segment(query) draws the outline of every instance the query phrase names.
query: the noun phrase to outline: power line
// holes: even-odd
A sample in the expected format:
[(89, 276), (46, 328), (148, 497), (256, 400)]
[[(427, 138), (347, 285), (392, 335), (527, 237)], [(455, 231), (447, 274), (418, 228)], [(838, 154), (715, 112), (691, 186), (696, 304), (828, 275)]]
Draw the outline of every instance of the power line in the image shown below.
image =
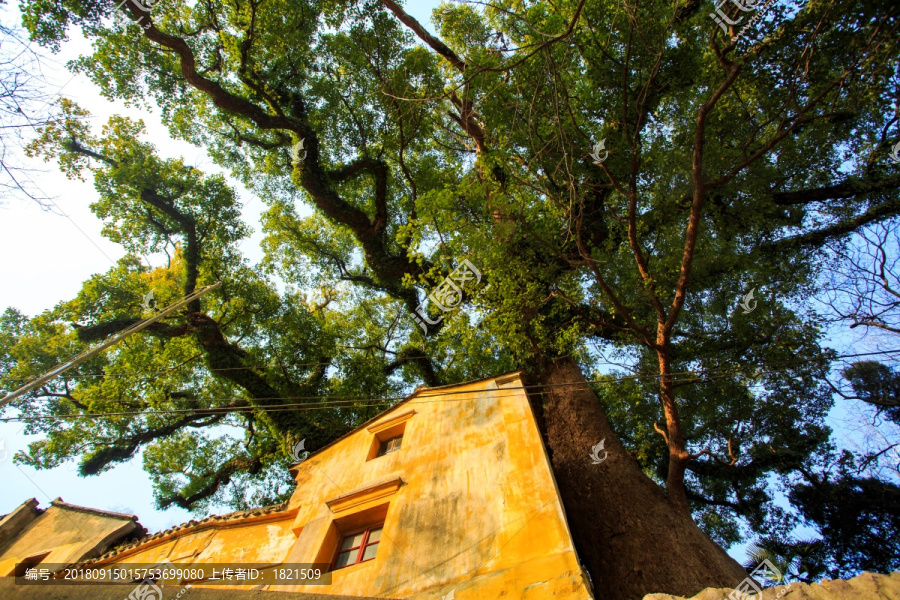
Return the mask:
[[(171, 409), (152, 411), (125, 411), (109, 413), (80, 413), (68, 415), (47, 415), (31, 417), (12, 417), (0, 419), (4, 422), (21, 421), (56, 420), (83, 418), (97, 418), (119, 416), (147, 416), (194, 413), (202, 410), (202, 416), (249, 412), (263, 410), (269, 413), (292, 411), (305, 411), (335, 408), (364, 408), (407, 399), (408, 395), (380, 398), (369, 396), (314, 396), (294, 397), (266, 397), (249, 399), (239, 398), (219, 398), (197, 399), (193, 401), (220, 401), (229, 402), (253, 400), (321, 400), (317, 402), (289, 403), (237, 406), (199, 407), (183, 409)], [(547, 394), (536, 388), (568, 387), (585, 384), (611, 385), (622, 381), (644, 379), (659, 379), (659, 373), (626, 376), (557, 384), (544, 384), (473, 391), (444, 391), (439, 389), (425, 390), (420, 399), (410, 400), (409, 404), (440, 402), (454, 400), (447, 397), (465, 394), (525, 390), (532, 394), (540, 395)], [(798, 359), (790, 361), (781, 361), (747, 366), (730, 370), (720, 369), (709, 369), (701, 371), (687, 371), (672, 373), (674, 384), (699, 384), (752, 370), (758, 375), (775, 372), (779, 369), (764, 369), (763, 367), (785, 366), (790, 364), (815, 362), (823, 359)], [(887, 353), (899, 350), (846, 355), (835, 358), (843, 358)], [(712, 378), (699, 378), (697, 373), (714, 373), (724, 371)], [(429, 397), (441, 397), (436, 400), (425, 400)], [(683, 375), (691, 376), (681, 379), (676, 378)]]
[(97, 347), (85, 351), (76, 356), (69, 359), (16, 390), (10, 393), (0, 401), (0, 408), (20, 396), (47, 382), (63, 372), (92, 357), (129, 336), (142, 330), (185, 305), (197, 300), (207, 293), (221, 286), (221, 281), (189, 293), (185, 298), (166, 308), (149, 318), (143, 319)]
[[(29, 417), (12, 417), (0, 419), (2, 422), (57, 420), (84, 418), (97, 418), (115, 416), (149, 416), (192, 413), (202, 412), (203, 417), (219, 414), (244, 413), (263, 409), (268, 413), (295, 411), (299, 412), (337, 408), (366, 408), (407, 399), (407, 396), (376, 398), (363, 398), (356, 400), (337, 400), (314, 403), (305, 403), (211, 407), (184, 409), (172, 409), (156, 411), (121, 412), (111, 413), (85, 413), (66, 415), (49, 415)], [(423, 399), (410, 400), (408, 404), (418, 404), (465, 400), (465, 398), (447, 398), (447, 396), (458, 394), (468, 394), (490, 392), (506, 392), (529, 389), (531, 394), (542, 395), (547, 393), (520, 386), (477, 391), (447, 392), (435, 395), (436, 399), (431, 400)], [(570, 384), (554, 384), (558, 386), (580, 385), (583, 381)]]
[[(202, 353), (198, 354), (170, 368), (157, 371), (153, 371), (130, 373), (93, 373), (69, 375), (67, 379), (77, 379), (95, 377), (120, 377), (157, 376), (171, 373), (176, 369), (187, 367), (190, 362), (203, 357)], [(310, 367), (339, 365), (342, 361), (328, 361), (324, 362), (298, 363), (273, 363), (247, 366), (214, 368), (203, 366), (206, 370), (212, 373), (246, 370), (256, 370), (285, 367)], [(900, 354), (900, 349), (841, 355), (835, 356), (834, 360), (867, 356), (891, 354)], [(343, 362), (385, 362), (384, 358), (350, 357)], [(814, 362), (832, 359), (823, 355), (818, 358), (806, 359), (798, 359), (784, 362)], [(718, 370), (721, 368), (712, 368), (698, 371), (685, 371), (681, 373), (700, 373)], [(605, 362), (592, 362), (592, 364), (601, 364), (620, 367), (619, 363)], [(30, 378), (10, 378), (6, 381), (25, 381)], [(470, 356), (470, 353), (456, 352), (455, 355)], [(425, 358), (425, 355), (416, 357), (407, 357), (410, 359)], [(780, 363), (760, 363), (761, 366)]]
[[(695, 378), (699, 374), (723, 372), (722, 375), (745, 373), (750, 369), (795, 364), (801, 364), (828, 360), (828, 356), (819, 358), (797, 359), (764, 363), (735, 368), (715, 367), (707, 369), (675, 372), (671, 374), (674, 378), (685, 375)], [(370, 400), (382, 400), (369, 395), (349, 396), (333, 396), (313, 395), (311, 396), (289, 396), (255, 397), (247, 400), (347, 400), (351, 401)], [(656, 379), (661, 376), (657, 373), (644, 373), (614, 378), (609, 378), (588, 381), (588, 383), (607, 383), (650, 378)], [(883, 351), (842, 355), (838, 355), (833, 359), (851, 358), (900, 352), (899, 348), (898, 350)], [(235, 398), (202, 398), (198, 399), (179, 399), (187, 401), (218, 401), (233, 402)], [(675, 384), (694, 381), (690, 379), (674, 380)], [(404, 399), (402, 396), (382, 399), (387, 400)], [(539, 384), (531, 387), (542, 387), (550, 384)], [(117, 400), (105, 400), (114, 404)], [(318, 364), (331, 364), (329, 363), (314, 363)], [(282, 404), (273, 406), (286, 406)], [(306, 404), (296, 406), (306, 406)]]
[[(139, 373), (95, 373), (70, 375), (69, 379), (76, 379), (94, 377), (134, 377), (140, 375), (149, 376), (162, 375), (171, 373), (176, 369), (185, 368), (189, 362), (203, 357), (205, 355), (199, 354), (184, 361), (180, 364), (164, 370), (143, 372)], [(339, 364), (333, 361), (327, 362), (299, 363), (282, 363), (235, 367), (225, 367), (217, 368), (205, 367), (210, 373), (243, 370), (253, 370), (266, 369), (276, 367), (294, 367), (298, 366), (305, 367), (325, 366)], [(348, 359), (348, 362), (363, 361), (375, 361), (382, 362), (386, 359), (361, 357)], [(10, 378), (9, 381), (23, 381), (29, 378)], [(461, 355), (468, 355), (468, 353), (455, 353)]]

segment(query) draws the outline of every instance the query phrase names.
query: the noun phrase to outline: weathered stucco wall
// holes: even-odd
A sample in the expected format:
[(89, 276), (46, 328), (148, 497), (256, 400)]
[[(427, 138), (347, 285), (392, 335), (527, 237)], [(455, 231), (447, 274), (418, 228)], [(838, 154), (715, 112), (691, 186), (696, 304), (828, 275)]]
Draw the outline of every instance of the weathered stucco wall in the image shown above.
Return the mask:
[[(295, 511), (261, 512), (255, 515), (248, 511), (246, 515), (240, 514), (236, 517), (208, 520), (201, 523), (175, 528), (133, 547), (117, 551), (115, 555), (93, 563), (93, 567), (113, 567), (121, 563), (148, 565), (154, 565), (167, 560), (181, 567), (192, 564), (229, 563), (249, 563), (271, 565), (281, 564), (295, 540), (292, 528)], [(236, 589), (250, 589), (251, 585), (240, 586), (236, 585)]]
[[(590, 595), (578, 565), (548, 461), (518, 375), (449, 388), (423, 391), (381, 417), (371, 426), (360, 430), (298, 465), (296, 479), (298, 487), (288, 506), (299, 509), (294, 526), (300, 534), (287, 562), (313, 562), (318, 556), (331, 560), (338, 534), (366, 520), (354, 521), (354, 516), (386, 509), (383, 540), (374, 560), (334, 571), (328, 593), (440, 599), (454, 589), (457, 600), (504, 597), (526, 600), (550, 598), (589, 599)], [(400, 451), (369, 460), (379, 425), (405, 417), (404, 439)], [(356, 493), (357, 505), (343, 509), (332, 501)], [(375, 482), (385, 482), (384, 489), (372, 491), (368, 500), (365, 490)], [(316, 591), (312, 586), (296, 586), (296, 591)]]
[(37, 509), (38, 503), (36, 499), (32, 498), (17, 507), (3, 518), (0, 522), (0, 556), (17, 537), (21, 534), (25, 527), (40, 515), (42, 511)]
[(32, 556), (47, 554), (41, 558), (41, 563), (73, 563), (98, 555), (113, 541), (121, 538), (139, 528), (135, 516), (111, 513), (91, 512), (54, 501), (51, 506), (31, 520), (14, 535), (14, 539), (0, 553), (0, 575), (5, 576), (13, 572), (16, 564)]

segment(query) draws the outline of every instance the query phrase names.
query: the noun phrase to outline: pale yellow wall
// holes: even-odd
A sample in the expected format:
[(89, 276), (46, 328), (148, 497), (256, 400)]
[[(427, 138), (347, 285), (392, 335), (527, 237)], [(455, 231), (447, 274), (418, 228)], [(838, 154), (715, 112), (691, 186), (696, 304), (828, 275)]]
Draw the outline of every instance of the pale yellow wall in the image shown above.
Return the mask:
[[(183, 533), (176, 532), (167, 537), (151, 541), (134, 549), (127, 550), (97, 565), (105, 567), (123, 563), (131, 565), (155, 565), (168, 560), (182, 568), (195, 564), (220, 563), (249, 563), (271, 565), (280, 565), (296, 538), (292, 531), (293, 513), (274, 513), (261, 518), (251, 518), (235, 523), (222, 523), (212, 522)], [(238, 588), (251, 586), (226, 586)]]
[(328, 524), (345, 513), (335, 514), (324, 502), (380, 481), (402, 478), (404, 484), (392, 495), (358, 508), (389, 502), (382, 543), (375, 560), (335, 571), (331, 586), (274, 586), (270, 589), (387, 597), (440, 598), (454, 589), (457, 600), (492, 597), (524, 598), (590, 598), (576, 559), (544, 449), (518, 375), (498, 389), (494, 380), (423, 392), (382, 416), (376, 424), (415, 409), (415, 414), (407, 421), (401, 450), (366, 462), (374, 436), (365, 427), (300, 464), (296, 478), (298, 485), (289, 507), (299, 509), (294, 528), (303, 530), (287, 562), (312, 562), (333, 531)]
[(0, 553), (0, 576), (10, 575), (16, 563), (34, 555), (51, 552), (40, 562), (68, 564), (90, 557), (92, 551), (99, 542), (119, 531), (136, 527), (133, 522), (54, 506), (50, 506), (16, 534), (14, 541)]

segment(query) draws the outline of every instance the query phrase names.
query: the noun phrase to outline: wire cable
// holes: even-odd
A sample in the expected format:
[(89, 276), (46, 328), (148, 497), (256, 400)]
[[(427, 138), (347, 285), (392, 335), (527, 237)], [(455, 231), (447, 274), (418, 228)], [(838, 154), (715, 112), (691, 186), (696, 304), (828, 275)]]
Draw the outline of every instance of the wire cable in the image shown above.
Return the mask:
[[(137, 373), (92, 373), (68, 375), (66, 379), (77, 379), (95, 377), (135, 377), (139, 376), (154, 377), (171, 373), (176, 369), (188, 367), (190, 362), (203, 357), (201, 353), (183, 361), (179, 364), (167, 369)], [(326, 362), (266, 364), (235, 367), (212, 368), (202, 365), (205, 370), (213, 373), (246, 370), (262, 370), (271, 368), (333, 366), (340, 365), (342, 361), (328, 361)], [(853, 358), (867, 356), (891, 354), (900, 354), (900, 349), (893, 350), (877, 351), (835, 356), (833, 360), (845, 358)], [(367, 362), (385, 362), (384, 358), (351, 357), (344, 362), (350, 363), (362, 361)], [(821, 357), (810, 359), (796, 359), (814, 362), (832, 359), (823, 355)], [(29, 381), (29, 377), (8, 378), (7, 381)], [(601, 364), (619, 367), (619, 363), (606, 362), (602, 363), (592, 361), (594, 365)], [(455, 355), (468, 356), (472, 354), (456, 352)], [(759, 363), (763, 365), (775, 363)], [(412, 359), (423, 357), (408, 357)], [(716, 369), (712, 368), (700, 372)], [(698, 371), (690, 371), (695, 374)]]
[[(34, 421), (113, 417), (150, 416), (173, 414), (200, 413), (197, 416), (263, 411), (267, 413), (320, 410), (335, 408), (365, 408), (408, 399), (412, 395), (387, 397), (359, 396), (330, 396), (239, 398), (210, 398), (193, 400), (209, 402), (227, 402), (261, 400), (320, 400), (316, 402), (288, 403), (236, 406), (201, 407), (147, 411), (126, 411), (99, 413), (76, 413), (68, 415), (48, 415), (0, 418), (2, 422), (20, 421), (27, 422)], [(418, 399), (410, 400), (409, 404), (450, 401), (454, 399), (447, 397), (466, 394), (524, 390), (534, 395), (547, 394), (538, 389), (566, 387), (588, 384), (609, 386), (623, 381), (661, 377), (656, 373), (554, 384), (540, 384), (473, 391), (469, 390), (450, 391), (439, 388), (422, 390)], [(672, 374), (675, 384), (700, 384), (754, 369), (754, 376), (777, 372), (778, 368), (766, 369), (762, 367), (776, 367), (799, 363), (809, 363), (824, 359), (796, 359), (794, 360), (752, 365), (720, 373), (712, 378), (698, 378), (697, 373), (714, 373), (724, 369), (709, 369), (701, 371), (686, 371)], [(874, 354), (870, 352), (843, 356), (850, 357)], [(690, 378), (676, 379), (678, 375), (688, 375)], [(426, 400), (437, 396), (438, 400)]]

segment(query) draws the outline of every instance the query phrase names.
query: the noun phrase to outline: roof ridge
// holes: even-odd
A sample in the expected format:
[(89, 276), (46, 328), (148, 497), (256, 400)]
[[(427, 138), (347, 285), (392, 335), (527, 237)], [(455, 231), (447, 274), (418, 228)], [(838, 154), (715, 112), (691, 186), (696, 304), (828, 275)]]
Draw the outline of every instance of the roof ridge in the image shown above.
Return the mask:
[(118, 512), (77, 505), (66, 502), (60, 497), (58, 497), (50, 502), (51, 506), (95, 514), (117, 518), (123, 518), (137, 522), (139, 517), (135, 514), (122, 513)]
[(415, 398), (422, 392), (429, 391), (441, 390), (475, 384), (524, 374), (524, 369), (517, 369), (517, 370), (506, 372), (499, 375), (491, 376), (469, 381), (432, 387), (421, 384), (417, 387), (402, 400), (361, 424), (351, 429), (335, 439), (312, 452), (302, 462), (293, 464), (288, 471), (295, 476), (294, 469), (307, 460), (345, 439), (380, 419), (388, 413), (401, 407)]
[(259, 516), (281, 511), (287, 508), (289, 501), (256, 508), (246, 509), (220, 515), (211, 515), (199, 520), (193, 519), (178, 525), (169, 528), (112, 548), (98, 557), (83, 561), (75, 566), (83, 566), (102, 561), (128, 550), (136, 548), (146, 543), (169, 535), (176, 532), (185, 532), (205, 524), (238, 519), (249, 516)]

